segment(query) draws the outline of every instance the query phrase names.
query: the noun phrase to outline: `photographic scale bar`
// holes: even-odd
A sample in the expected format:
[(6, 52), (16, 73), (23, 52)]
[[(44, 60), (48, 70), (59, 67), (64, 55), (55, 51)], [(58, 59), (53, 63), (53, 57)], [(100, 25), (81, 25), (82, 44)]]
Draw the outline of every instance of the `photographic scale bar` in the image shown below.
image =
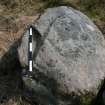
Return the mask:
[(32, 72), (33, 65), (32, 62), (33, 64), (32, 59), (32, 27), (30, 27), (29, 32), (29, 56), (28, 54), (29, 58), (29, 71)]

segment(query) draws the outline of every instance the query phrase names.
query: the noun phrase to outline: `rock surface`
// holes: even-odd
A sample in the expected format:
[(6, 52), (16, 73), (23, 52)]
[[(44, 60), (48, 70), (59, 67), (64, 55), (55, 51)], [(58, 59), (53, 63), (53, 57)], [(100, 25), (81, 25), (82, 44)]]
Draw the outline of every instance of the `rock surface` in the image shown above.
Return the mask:
[[(25, 84), (29, 90), (29, 92), (26, 92), (24, 96), (30, 97), (30, 100), (33, 99), (34, 102), (35, 100), (38, 104), (45, 105), (57, 105), (56, 100), (56, 99), (52, 94), (45, 86), (41, 84), (36, 82), (34, 79), (30, 79), (29, 77), (23, 77), (23, 81), (25, 81)], [(30, 96), (30, 92), (32, 95)]]
[[(77, 96), (85, 95), (88, 94), (95, 95), (97, 94), (102, 80), (104, 79), (105, 75), (105, 42), (104, 38), (102, 34), (89, 18), (80, 12), (72, 8), (63, 6), (61, 7), (60, 7), (49, 9), (41, 16), (37, 23), (34, 24), (33, 37), (33, 67), (35, 68), (49, 79), (47, 82), (43, 80), (45, 84), (50, 83), (50, 79), (52, 79), (56, 81), (56, 90), (52, 89), (55, 88), (52, 86), (48, 86), (56, 93), (54, 94), (59, 94), (63, 96), (71, 96), (71, 94), (75, 94)], [(27, 31), (22, 39), (22, 42), (20, 48), (25, 48), (24, 52), (23, 52), (24, 51), (19, 49), (19, 57), (23, 53), (25, 57), (20, 57), (20, 59), (21, 63), (25, 65), (28, 65), (27, 61), (28, 49), (28, 33)], [(63, 103), (60, 101), (62, 104), (59, 105), (66, 105), (70, 104), (71, 100), (69, 100), (68, 104)], [(43, 81), (38, 77), (40, 76), (37, 76), (40, 81)], [(36, 72), (35, 69), (34, 72)], [(72, 99), (75, 100), (75, 98)]]

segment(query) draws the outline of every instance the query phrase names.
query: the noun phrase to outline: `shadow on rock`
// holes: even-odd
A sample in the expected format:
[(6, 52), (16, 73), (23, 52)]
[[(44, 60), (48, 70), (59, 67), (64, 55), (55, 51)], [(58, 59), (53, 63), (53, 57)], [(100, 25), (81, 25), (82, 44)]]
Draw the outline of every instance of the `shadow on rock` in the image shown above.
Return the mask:
[(96, 98), (94, 100), (92, 104), (93, 105), (105, 105), (105, 94), (104, 96), (105, 90), (105, 78), (103, 81), (102, 79), (102, 84)]

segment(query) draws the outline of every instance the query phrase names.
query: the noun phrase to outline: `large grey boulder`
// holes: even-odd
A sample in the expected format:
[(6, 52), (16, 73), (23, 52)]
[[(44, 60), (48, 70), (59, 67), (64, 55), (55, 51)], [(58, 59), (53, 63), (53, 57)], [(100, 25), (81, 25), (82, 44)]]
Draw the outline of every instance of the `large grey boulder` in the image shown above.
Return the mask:
[[(46, 77), (50, 78), (49, 83), (51, 78), (52, 79), (56, 81), (56, 88), (55, 92), (57, 91), (56, 95), (57, 94), (68, 95), (74, 94), (78, 96), (84, 95), (88, 94), (94, 96), (98, 93), (101, 82), (104, 79), (105, 75), (105, 42), (104, 38), (102, 34), (99, 30), (87, 16), (80, 12), (72, 8), (63, 6), (59, 7), (48, 9), (33, 26), (35, 30), (33, 32), (33, 67), (37, 69), (39, 72), (43, 73)], [(28, 48), (27, 50), (28, 42), (28, 33), (26, 32), (22, 39), (22, 42), (20, 47), (19, 48), (19, 54), (21, 63), (28, 66), (27, 59), (28, 61), (27, 56)]]

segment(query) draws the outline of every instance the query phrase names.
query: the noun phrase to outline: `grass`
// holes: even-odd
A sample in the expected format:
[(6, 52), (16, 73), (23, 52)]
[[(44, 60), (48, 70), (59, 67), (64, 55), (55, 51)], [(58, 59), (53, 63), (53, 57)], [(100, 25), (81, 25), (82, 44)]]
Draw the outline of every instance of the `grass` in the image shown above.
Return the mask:
[(88, 15), (90, 17), (95, 20), (98, 19), (102, 21), (105, 21), (105, 1), (103, 0), (0, 0), (0, 9), (1, 7), (0, 12), (1, 12), (0, 14), (5, 15), (9, 15), (17, 17), (19, 16), (26, 15), (32, 15), (30, 16), (34, 15), (39, 12), (43, 12), (46, 8), (60, 6), (60, 5), (64, 5), (71, 6), (82, 11)]
[(31, 105), (27, 102), (22, 100), (24, 99), (21, 98), (21, 96), (17, 96), (19, 97), (15, 97), (11, 99), (7, 102), (0, 105)]

